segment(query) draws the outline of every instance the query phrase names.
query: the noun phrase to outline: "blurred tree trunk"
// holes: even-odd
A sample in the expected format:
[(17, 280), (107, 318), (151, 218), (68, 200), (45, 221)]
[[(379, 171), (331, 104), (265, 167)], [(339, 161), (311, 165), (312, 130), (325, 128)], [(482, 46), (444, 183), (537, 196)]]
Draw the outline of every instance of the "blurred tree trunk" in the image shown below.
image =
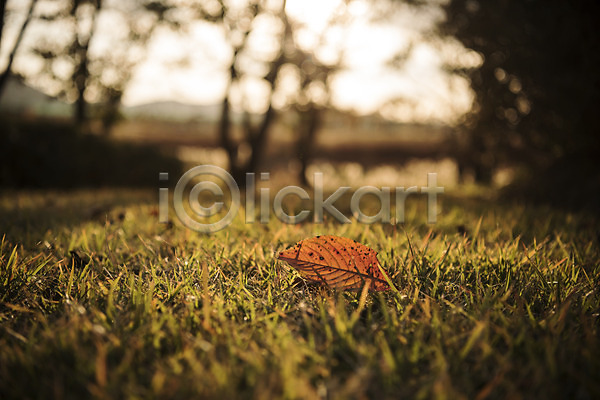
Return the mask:
[(298, 138), (296, 146), (296, 155), (300, 163), (300, 169), (298, 173), (298, 179), (303, 186), (310, 186), (310, 183), (306, 175), (307, 169), (311, 159), (314, 148), (314, 143), (317, 131), (321, 121), (321, 110), (316, 105), (312, 104), (308, 110), (300, 112), (300, 121), (298, 129)]
[[(236, 142), (232, 135), (230, 105), (229, 94), (231, 83), (237, 79), (237, 74), (235, 70), (235, 55), (234, 60), (229, 69), (230, 71), (230, 83), (227, 88), (227, 92), (224, 98), (222, 105), (221, 118), (219, 128), (219, 133), (221, 145), (225, 150), (229, 159), (230, 171), (239, 186), (245, 186), (245, 174), (251, 172), (256, 172), (263, 157), (269, 129), (274, 119), (275, 113), (272, 103), (272, 96), (275, 89), (275, 82), (280, 68), (283, 62), (283, 50), (277, 60), (273, 62), (271, 69), (265, 78), (270, 85), (271, 90), (268, 107), (261, 120), (259, 126), (253, 126), (248, 115), (245, 116), (243, 126), (243, 138), (241, 143)], [(250, 152), (249, 156), (246, 160), (240, 159), (240, 146), (242, 143), (247, 144)]]
[[(231, 84), (235, 78), (235, 67), (233, 61), (229, 69), (230, 73), (229, 79), (229, 83), (226, 89), (226, 93), (222, 103), (221, 113), (219, 127), (219, 137), (221, 145), (226, 152), (229, 162), (230, 171), (235, 178), (238, 174), (236, 161), (237, 159), (238, 146), (233, 142), (232, 138), (230, 116), (229, 91), (230, 93)], [(234, 60), (236, 58), (234, 53)]]
[[(119, 110), (123, 93), (123, 90), (110, 88), (108, 92), (106, 103), (103, 110), (101, 120), (101, 132), (103, 136), (109, 136), (112, 128), (119, 118)], [(129, 79), (127, 77), (127, 82)]]
[(4, 26), (4, 21), (6, 5), (7, 0), (0, 0), (0, 46), (1, 48), (2, 38), (2, 34)]
[(272, 101), (272, 97), (275, 90), (275, 82), (281, 66), (283, 63), (283, 49), (282, 49), (278, 58), (272, 65), (271, 69), (265, 79), (270, 85), (270, 96), (267, 109), (263, 117), (259, 126), (255, 128), (248, 123), (245, 129), (249, 138), (251, 153), (249, 160), (245, 168), (247, 172), (254, 172), (258, 169), (259, 164), (263, 157), (269, 128), (274, 120), (275, 112)]
[[(91, 18), (93, 18), (89, 32), (85, 37), (81, 38), (77, 32), (75, 36), (74, 47), (75, 56), (77, 63), (73, 76), (73, 81), (77, 91), (77, 99), (74, 105), (74, 120), (76, 127), (80, 130), (84, 129), (89, 117), (88, 112), (88, 105), (85, 97), (85, 93), (89, 77), (89, 70), (88, 66), (89, 60), (88, 55), (90, 42), (96, 30), (97, 17), (102, 5), (102, 0), (94, 0), (92, 3), (94, 7)], [(77, 10), (81, 2), (75, 1), (70, 15), (75, 18), (75, 24), (77, 24)]]
[[(32, 18), (33, 11), (37, 0), (32, 0), (30, 4), (28, 12), (19, 32), (17, 39), (9, 55), (8, 63), (5, 69), (0, 77), (0, 97), (2, 94), (9, 77), (11, 73), (12, 66), (17, 51), (20, 45), (27, 27)], [(2, 4), (0, 6), (0, 13), (1, 22), (0, 29), (0, 36), (3, 29), (6, 0), (2, 0)]]
[[(285, 61), (283, 44), (274, 60), (270, 62), (268, 71), (263, 78), (269, 85), (270, 90), (267, 109), (263, 115), (258, 125), (252, 123), (249, 113), (245, 112), (241, 128), (242, 132), (241, 140), (234, 138), (232, 130), (230, 102), (230, 93), (234, 84), (239, 82), (242, 74), (238, 72), (236, 65), (240, 54), (245, 49), (251, 29), (242, 30), (240, 43), (234, 46), (232, 60), (229, 66), (228, 83), (222, 105), (219, 133), (220, 143), (226, 152), (229, 162), (229, 168), (232, 175), (240, 187), (244, 187), (246, 182), (245, 175), (251, 172), (256, 172), (263, 157), (269, 130), (274, 120), (275, 112), (272, 102), (272, 97), (275, 90), (277, 77), (281, 67)], [(249, 7), (248, 14), (253, 20), (261, 10), (257, 3)], [(285, 13), (285, 0), (281, 5), (280, 16), (283, 21), (287, 20)], [(289, 31), (286, 23), (286, 29), (282, 43), (284, 43)], [(242, 146), (249, 152), (247, 156), (241, 152)]]

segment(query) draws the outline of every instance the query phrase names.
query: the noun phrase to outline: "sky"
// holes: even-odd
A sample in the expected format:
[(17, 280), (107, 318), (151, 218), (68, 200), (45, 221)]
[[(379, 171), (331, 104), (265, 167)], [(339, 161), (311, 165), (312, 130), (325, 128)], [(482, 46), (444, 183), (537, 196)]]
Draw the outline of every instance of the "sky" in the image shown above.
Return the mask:
[[(452, 40), (442, 40), (431, 35), (437, 21), (444, 16), (437, 6), (415, 9), (396, 1), (394, 7), (379, 14), (373, 2), (354, 0), (346, 7), (342, 0), (287, 0), (286, 11), (289, 18), (302, 28), (296, 29), (295, 41), (303, 50), (312, 51), (319, 60), (328, 62), (340, 59), (344, 68), (333, 76), (331, 82), (331, 104), (335, 107), (361, 114), (380, 113), (385, 117), (405, 122), (423, 122), (454, 123), (470, 108), (472, 97), (468, 82), (445, 71), (443, 65), (476, 65), (481, 61), (476, 54), (466, 50)], [(136, 68), (124, 94), (123, 103), (129, 106), (160, 101), (176, 101), (185, 103), (206, 105), (219, 103), (223, 96), (227, 81), (226, 66), (231, 54), (222, 27), (202, 21), (194, 23), (184, 32), (177, 32), (164, 28), (158, 29), (148, 44), (147, 55)], [(61, 40), (61, 31), (47, 32), (33, 21), (12, 69), (19, 72), (32, 73), (39, 67), (34, 58), (28, 55), (28, 50), (42, 34)], [(29, 2), (22, 0), (8, 0), (7, 7), (11, 14), (5, 26), (0, 53), (0, 69), (5, 65), (9, 48), (13, 42)], [(108, 37), (115, 31), (116, 19), (107, 11), (98, 21), (99, 37)], [(273, 43), (269, 21), (265, 20), (256, 30), (264, 35), (257, 40), (256, 51), (267, 48)], [(248, 79), (245, 89), (249, 98), (265, 98), (265, 81)], [(332, 15), (340, 15), (343, 11), (349, 22), (337, 27), (326, 29)], [(91, 45), (91, 51), (106, 51), (110, 45), (97, 38)], [(396, 54), (405, 54), (410, 47), (408, 58), (399, 66), (389, 65)], [(55, 89), (38, 82), (40, 88), (51, 94)], [(260, 111), (264, 104), (250, 101)]]

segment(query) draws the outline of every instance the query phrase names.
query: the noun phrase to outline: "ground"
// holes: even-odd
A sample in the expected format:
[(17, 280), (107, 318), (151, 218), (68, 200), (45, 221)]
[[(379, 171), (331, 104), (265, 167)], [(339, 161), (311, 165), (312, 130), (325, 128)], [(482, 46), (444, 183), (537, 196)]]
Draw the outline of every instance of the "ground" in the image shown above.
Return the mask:
[[(156, 191), (82, 190), (67, 192), (3, 192), (0, 199), (0, 398), (261, 398), (596, 398), (600, 397), (600, 237), (596, 217), (585, 214), (492, 201), (484, 196), (445, 193), (436, 225), (425, 224), (425, 200), (409, 201), (405, 225), (342, 225), (328, 219), (324, 224), (286, 225), (273, 218), (267, 225), (246, 224), (238, 217), (230, 227), (210, 236), (190, 231), (174, 220), (172, 224), (158, 224)], [(376, 250), (396, 289), (361, 296), (360, 292), (336, 292), (306, 284), (291, 267), (276, 259), (276, 254), (299, 240), (321, 233), (350, 237)]]

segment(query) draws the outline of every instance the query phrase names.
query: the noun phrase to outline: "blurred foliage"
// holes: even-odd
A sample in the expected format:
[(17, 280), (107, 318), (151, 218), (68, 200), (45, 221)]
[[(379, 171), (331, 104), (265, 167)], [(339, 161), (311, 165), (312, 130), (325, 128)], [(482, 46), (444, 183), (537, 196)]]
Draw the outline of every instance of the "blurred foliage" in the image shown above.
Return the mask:
[(0, 137), (0, 186), (11, 187), (64, 188), (111, 186), (126, 186), (131, 187), (156, 186), (159, 172), (168, 172), (176, 176), (182, 173), (183, 167), (178, 159), (160, 152), (153, 147), (114, 142), (95, 135), (79, 135), (70, 124), (51, 121), (14, 121), (3, 119), (0, 123), (3, 127)]
[(465, 161), (463, 167), (472, 169), (477, 180), (489, 182), (494, 167), (508, 163), (524, 166), (538, 177), (553, 177), (557, 171), (563, 171), (565, 183), (572, 182), (576, 172), (584, 172), (586, 176), (599, 176), (597, 167), (591, 163), (600, 148), (599, 120), (596, 114), (600, 99), (600, 39), (595, 23), (600, 13), (600, 3), (592, 1), (565, 2), (560, 0), (542, 1), (513, 1), (507, 0), (488, 2), (469, 0), (453, 0), (444, 7), (448, 18), (439, 26), (442, 33), (456, 38), (466, 47), (479, 53), (483, 59), (482, 66), (472, 69), (453, 70), (469, 79), (475, 95), (474, 107), (464, 126), (465, 131), (461, 139)]

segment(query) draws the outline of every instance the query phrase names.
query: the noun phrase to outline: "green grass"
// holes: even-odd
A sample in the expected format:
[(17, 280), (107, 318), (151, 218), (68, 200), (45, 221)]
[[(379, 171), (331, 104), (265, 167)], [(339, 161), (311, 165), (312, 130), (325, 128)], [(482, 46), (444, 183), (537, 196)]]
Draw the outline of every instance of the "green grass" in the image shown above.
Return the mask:
[[(405, 226), (324, 223), (290, 226), (273, 219), (268, 225), (245, 225), (239, 218), (228, 228), (213, 235), (201, 235), (179, 226), (157, 224), (155, 193), (103, 191), (62, 193), (6, 193), (0, 197), (0, 227), (4, 236), (0, 248), (0, 398), (14, 398), (274, 398), (600, 398), (600, 257), (597, 219), (584, 214), (570, 214), (546, 208), (529, 208), (517, 204), (493, 205), (482, 200), (445, 196), (437, 225), (423, 225), (424, 201), (410, 201)], [(351, 237), (375, 249), (398, 290), (371, 294), (361, 299), (360, 293), (340, 293), (306, 285), (290, 267), (276, 260), (276, 253), (299, 240), (321, 233)]]

